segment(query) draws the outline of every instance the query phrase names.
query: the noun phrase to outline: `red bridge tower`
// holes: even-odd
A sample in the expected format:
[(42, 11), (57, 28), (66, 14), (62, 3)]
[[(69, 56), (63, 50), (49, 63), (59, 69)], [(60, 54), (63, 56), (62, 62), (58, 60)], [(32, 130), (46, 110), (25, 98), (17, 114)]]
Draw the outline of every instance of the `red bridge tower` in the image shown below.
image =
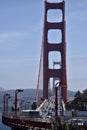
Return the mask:
[[(65, 30), (65, 1), (63, 0), (62, 2), (54, 3), (49, 2), (46, 0), (45, 3), (45, 9), (44, 22), (43, 43), (43, 99), (48, 98), (49, 95), (48, 94), (49, 79), (52, 78), (59, 79), (59, 80), (61, 84), (61, 93), (62, 97), (65, 102), (67, 101), (67, 85), (66, 68), (66, 47)], [(56, 62), (60, 63), (60, 67), (58, 68), (50, 68), (49, 65), (50, 63), (49, 58), (49, 54), (50, 52), (54, 53), (56, 52), (60, 53), (60, 57), (62, 57), (58, 60), (60, 61), (53, 61)], [(60, 22), (54, 22), (56, 21), (52, 22), (48, 21), (48, 14), (49, 10), (53, 11), (56, 10), (61, 11), (62, 19)], [(61, 32), (61, 42), (57, 43), (50, 43), (49, 36), (49, 31), (53, 31), (51, 30), (57, 31), (57, 30)], [(58, 36), (59, 38), (59, 35)]]

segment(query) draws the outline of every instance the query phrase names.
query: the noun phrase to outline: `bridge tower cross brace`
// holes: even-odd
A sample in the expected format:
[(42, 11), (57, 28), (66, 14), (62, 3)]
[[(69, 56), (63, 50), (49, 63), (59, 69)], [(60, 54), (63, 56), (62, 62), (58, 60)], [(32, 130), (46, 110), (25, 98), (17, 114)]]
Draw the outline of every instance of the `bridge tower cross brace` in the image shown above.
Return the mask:
[[(43, 98), (46, 99), (47, 99), (49, 95), (48, 94), (48, 89), (49, 79), (52, 78), (58, 78), (60, 79), (61, 87), (61, 93), (62, 97), (65, 102), (67, 101), (67, 84), (66, 67), (66, 47), (65, 30), (65, 1), (63, 0), (62, 2), (54, 3), (47, 2), (47, 0), (46, 0), (44, 4), (45, 9), (44, 20), (44, 24), (43, 41)], [(60, 52), (61, 56), (61, 67), (57, 69), (50, 69), (49, 66), (49, 53), (51, 52)], [(48, 10), (52, 10), (55, 9), (61, 10), (62, 14), (62, 21), (60, 22), (48, 22), (47, 17), (48, 17), (47, 13), (48, 15)], [(49, 42), (48, 35), (48, 31), (53, 29), (55, 30), (57, 29), (61, 31), (61, 43), (57, 43), (57, 44), (54, 43), (50, 44)]]

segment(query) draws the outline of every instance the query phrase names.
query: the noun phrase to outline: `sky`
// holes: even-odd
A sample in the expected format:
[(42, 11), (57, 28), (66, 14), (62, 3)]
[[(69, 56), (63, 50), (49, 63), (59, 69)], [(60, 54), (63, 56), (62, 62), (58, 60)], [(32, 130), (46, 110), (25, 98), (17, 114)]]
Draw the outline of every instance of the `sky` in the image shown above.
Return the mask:
[[(0, 87), (4, 88), (4, 89), (31, 88), (36, 88), (37, 86), (38, 71), (39, 69), (40, 52), (42, 41), (43, 28), (44, 10), (44, 0), (0, 0)], [(66, 32), (67, 54), (67, 75), (68, 89), (71, 90), (75, 91), (79, 90), (82, 91), (86, 89), (87, 73), (87, 46), (86, 41), (87, 41), (86, 37), (87, 33), (87, 0), (78, 0), (80, 1), (72, 0), (66, 0), (65, 3), (65, 10), (66, 28)], [(49, 0), (47, 1), (51, 2), (54, 0)], [(53, 1), (57, 2), (60, 0), (55, 0)]]

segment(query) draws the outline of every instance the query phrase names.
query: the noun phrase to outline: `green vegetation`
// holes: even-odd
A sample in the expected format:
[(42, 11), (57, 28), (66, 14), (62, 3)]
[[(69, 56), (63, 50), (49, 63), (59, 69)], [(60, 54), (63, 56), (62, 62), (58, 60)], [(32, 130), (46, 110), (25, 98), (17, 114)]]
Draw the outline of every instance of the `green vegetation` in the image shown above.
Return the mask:
[(73, 100), (68, 102), (66, 105), (66, 108), (69, 109), (74, 109), (83, 111), (87, 110), (87, 89), (82, 92), (78, 91), (77, 91), (75, 95)]
[(76, 121), (76, 123), (68, 123), (67, 120), (63, 119), (62, 120), (59, 116), (58, 119), (53, 121), (51, 118), (51, 128), (52, 126), (51, 130), (85, 130), (86, 126), (82, 125), (78, 125)]
[(36, 102), (33, 102), (32, 105), (32, 110), (34, 110), (38, 107), (37, 106)]

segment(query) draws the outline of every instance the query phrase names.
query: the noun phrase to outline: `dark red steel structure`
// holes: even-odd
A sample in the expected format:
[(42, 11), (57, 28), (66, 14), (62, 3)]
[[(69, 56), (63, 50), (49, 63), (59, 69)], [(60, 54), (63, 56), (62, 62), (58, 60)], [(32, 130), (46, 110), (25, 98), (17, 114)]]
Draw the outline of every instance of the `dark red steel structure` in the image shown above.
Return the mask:
[[(67, 84), (66, 67), (66, 47), (65, 30), (65, 1), (63, 0), (62, 2), (54, 3), (50, 3), (52, 2), (45, 1), (45, 7), (44, 22), (43, 43), (43, 97), (44, 99), (48, 98), (48, 89), (49, 79), (52, 78), (58, 78), (60, 82), (61, 88), (61, 93), (62, 97), (65, 102), (67, 101)], [(49, 52), (60, 52), (61, 56), (61, 67), (57, 69), (50, 69), (49, 66)], [(62, 14), (62, 21), (60, 22), (48, 22), (47, 17), (48, 10), (52, 10), (54, 9), (57, 10), (55, 9), (61, 10)], [(62, 38), (61, 43), (56, 43), (58, 44), (52, 43), (50, 45), (49, 41), (48, 36), (48, 31), (50, 30), (54, 30), (52, 29), (56, 30), (57, 29), (61, 31), (61, 36)]]

